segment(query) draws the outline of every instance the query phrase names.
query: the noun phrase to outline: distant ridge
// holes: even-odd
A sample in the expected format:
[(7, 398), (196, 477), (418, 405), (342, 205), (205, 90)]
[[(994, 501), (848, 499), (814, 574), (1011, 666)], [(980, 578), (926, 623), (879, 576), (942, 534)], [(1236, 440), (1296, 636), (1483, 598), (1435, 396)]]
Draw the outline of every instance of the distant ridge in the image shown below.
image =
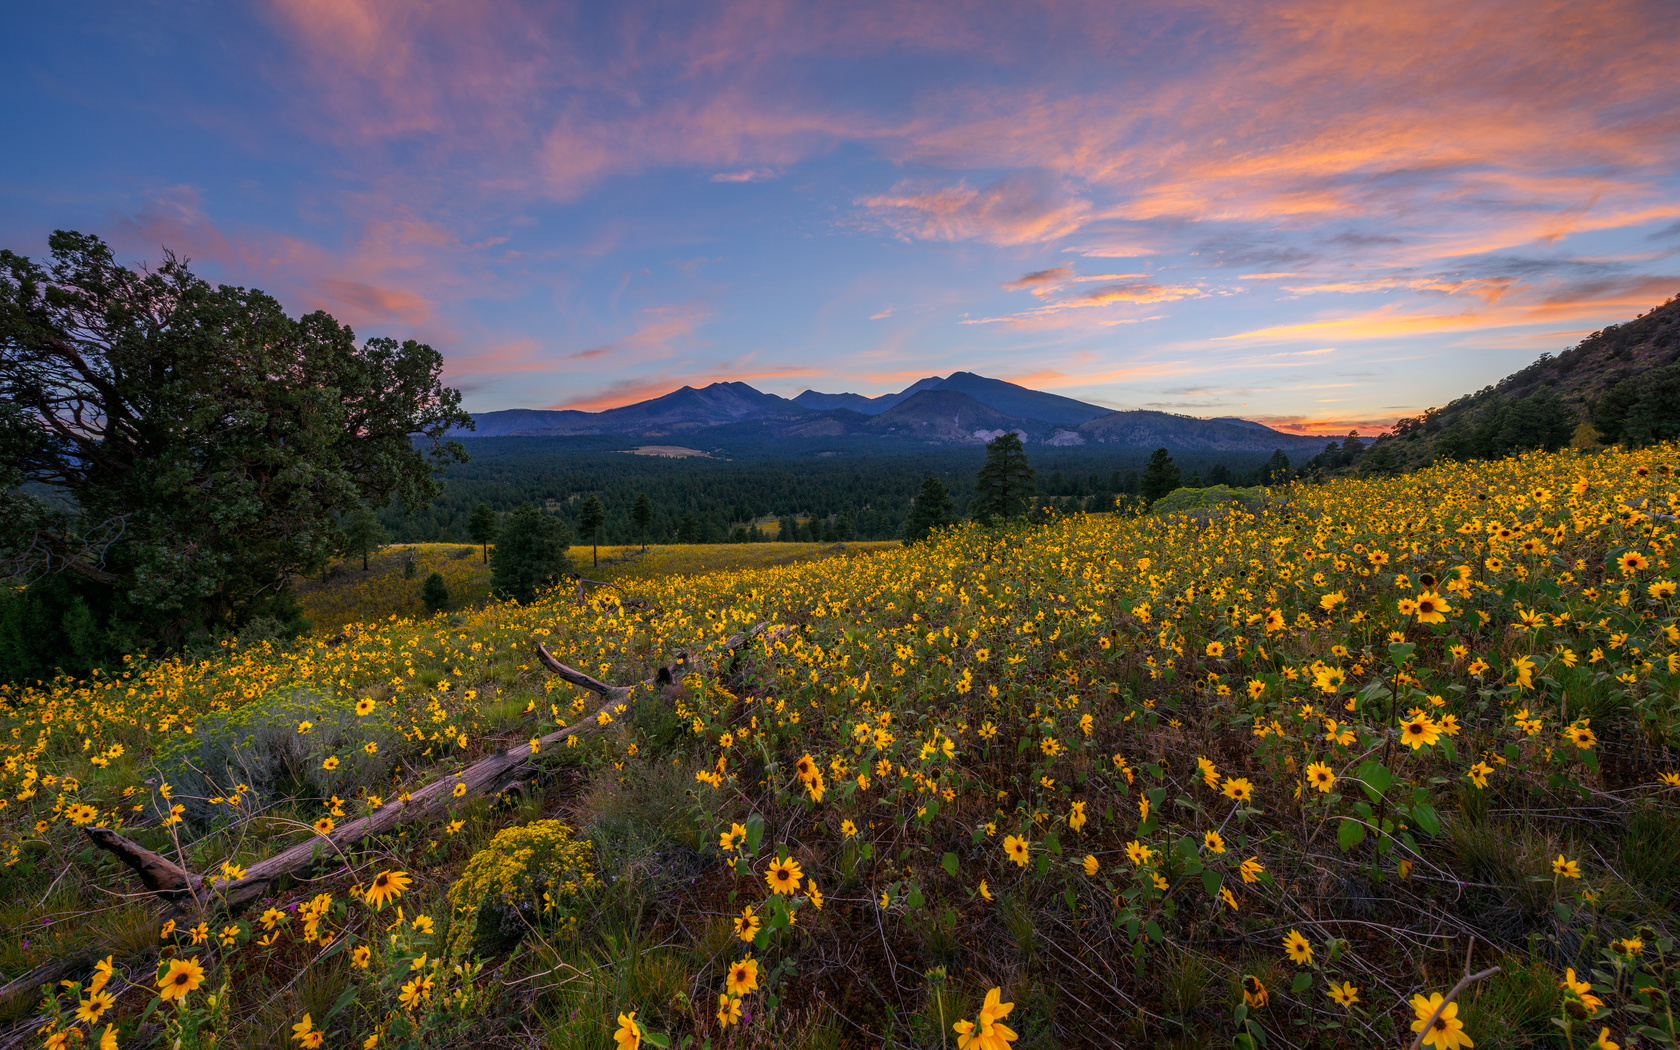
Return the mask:
[(773, 447), (777, 440), (793, 439), (950, 445), (983, 443), (1006, 431), (1018, 432), (1027, 443), (1061, 447), (1093, 446), (1260, 452), (1317, 453), (1325, 439), (1284, 434), (1256, 422), (1227, 417), (1214, 421), (1147, 411), (1117, 411), (968, 372), (958, 372), (946, 377), (927, 377), (899, 392), (871, 397), (850, 393), (831, 394), (808, 390), (789, 400), (739, 382), (717, 383), (701, 388), (685, 386), (661, 397), (602, 411), (512, 409), (474, 415), (478, 430), (456, 436), (594, 436), (642, 440), (682, 435), (686, 444), (704, 443), (704, 434)]

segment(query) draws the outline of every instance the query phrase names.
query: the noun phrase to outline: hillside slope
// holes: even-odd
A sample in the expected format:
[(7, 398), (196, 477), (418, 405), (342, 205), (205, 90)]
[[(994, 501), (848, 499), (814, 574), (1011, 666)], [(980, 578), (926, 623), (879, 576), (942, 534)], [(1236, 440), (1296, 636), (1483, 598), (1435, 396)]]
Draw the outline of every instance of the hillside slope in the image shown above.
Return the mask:
[[(1375, 448), (1386, 449), (1380, 456), (1397, 458), (1400, 468), (1430, 463), (1447, 450), (1442, 443), (1451, 435), (1469, 432), (1501, 408), (1538, 396), (1556, 395), (1573, 411), (1576, 423), (1590, 426), (1591, 407), (1613, 384), (1680, 361), (1680, 300), (1680, 295), (1624, 324), (1607, 326), (1559, 355), (1543, 354), (1534, 363), (1495, 384), (1459, 398), (1445, 406), (1396, 423), (1393, 434), (1380, 438)], [(1597, 436), (1588, 428), (1579, 429), (1576, 444), (1593, 444)]]

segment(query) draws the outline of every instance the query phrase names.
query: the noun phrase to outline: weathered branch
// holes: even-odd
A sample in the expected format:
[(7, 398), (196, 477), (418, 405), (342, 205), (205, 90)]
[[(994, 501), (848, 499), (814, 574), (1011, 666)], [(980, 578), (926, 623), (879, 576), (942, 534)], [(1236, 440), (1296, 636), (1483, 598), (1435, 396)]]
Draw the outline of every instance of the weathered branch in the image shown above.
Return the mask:
[[(384, 805), (368, 815), (339, 826), (327, 836), (315, 836), (248, 867), (241, 879), (214, 886), (214, 903), (230, 913), (238, 913), (268, 894), (281, 877), (303, 875), (323, 860), (352, 849), (359, 840), (389, 832), (402, 823), (436, 820), (464, 799), (498, 795), (526, 777), (533, 769), (535, 756), (550, 746), (562, 746), (568, 737), (583, 737), (600, 731), (608, 724), (599, 717), (617, 705), (632, 703), (635, 689), (668, 686), (683, 672), (687, 654), (679, 654), (680, 661), (635, 686), (611, 686), (562, 663), (538, 643), (538, 658), (548, 670), (569, 682), (605, 697), (603, 705), (571, 725), (538, 738), (534, 749), (529, 743), (490, 755), (452, 776), (445, 777)], [(192, 899), (207, 900), (202, 879), (116, 832), (104, 828), (84, 827), (93, 843), (114, 854), (135, 871), (150, 892), (181, 905)], [(724, 642), (726, 649), (738, 650), (768, 626), (763, 623)]]

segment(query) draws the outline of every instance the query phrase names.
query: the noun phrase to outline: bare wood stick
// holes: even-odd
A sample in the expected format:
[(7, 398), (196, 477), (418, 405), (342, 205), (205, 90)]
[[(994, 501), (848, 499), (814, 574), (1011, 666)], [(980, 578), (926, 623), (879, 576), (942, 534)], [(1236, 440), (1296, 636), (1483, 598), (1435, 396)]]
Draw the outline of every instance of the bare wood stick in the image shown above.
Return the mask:
[[(612, 686), (562, 663), (538, 643), (538, 658), (548, 670), (569, 682), (605, 697), (605, 702), (593, 712), (573, 724), (536, 739), (534, 747), (528, 744), (492, 754), (452, 776), (447, 776), (384, 805), (367, 816), (345, 823), (326, 836), (315, 836), (248, 867), (241, 878), (215, 887), (218, 906), (235, 915), (262, 898), (281, 877), (305, 873), (324, 859), (342, 854), (359, 840), (389, 832), (404, 822), (430, 821), (442, 816), (462, 798), (497, 795), (531, 773), (534, 757), (545, 748), (563, 744), (569, 738), (595, 734), (611, 724), (610, 709), (632, 703), (636, 688), (655, 688), (672, 681), (682, 662), (634, 686)], [(110, 829), (89, 827), (83, 829), (95, 844), (112, 853), (135, 871), (150, 892), (181, 905), (202, 893), (203, 879)], [(738, 650), (768, 625), (761, 623), (750, 630), (725, 641), (726, 648)]]
[(1472, 975), (1466, 975), (1451, 989), (1422, 1026), (1412, 1044), (1410, 1050), (1419, 1050), (1423, 1040), (1439, 1017), (1460, 992), (1472, 984), (1501, 972), (1501, 967), (1495, 966)]
[(53, 985), (79, 970), (92, 968), (92, 957), (84, 953), (50, 961), (0, 987), (0, 1004), (8, 1004), (16, 995), (39, 995), (43, 985)]

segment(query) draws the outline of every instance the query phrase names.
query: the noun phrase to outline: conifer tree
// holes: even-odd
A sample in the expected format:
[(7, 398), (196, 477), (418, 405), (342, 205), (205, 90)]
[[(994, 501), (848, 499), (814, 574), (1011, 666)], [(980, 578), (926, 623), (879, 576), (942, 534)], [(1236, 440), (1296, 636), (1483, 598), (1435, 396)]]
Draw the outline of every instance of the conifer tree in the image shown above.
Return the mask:
[(1005, 520), (1026, 513), (1035, 492), (1036, 475), (1029, 463), (1020, 437), (1012, 431), (999, 436), (988, 443), (986, 460), (977, 477), (975, 497), (970, 509), (975, 521)]
[(488, 564), (488, 545), (496, 541), (499, 523), (495, 512), (485, 504), (480, 502), (469, 517), (468, 525), (470, 541), (481, 545), (484, 564)]
[(360, 554), (364, 572), (369, 569), (368, 558), (370, 553), (377, 550), (389, 542), (390, 538), (373, 509), (364, 503), (358, 505), (347, 518), (344, 527), (343, 553), (347, 555)]
[(1180, 487), (1181, 473), (1167, 449), (1161, 447), (1152, 454), (1141, 480), (1141, 495), (1146, 507)]
[(598, 553), (599, 531), (605, 520), (604, 509), (598, 497), (591, 494), (580, 507), (578, 517), (579, 527), (583, 536), (588, 537), (592, 545), (592, 565), (598, 565)]
[(631, 519), (637, 528), (642, 550), (646, 552), (646, 534), (653, 517), (653, 506), (646, 493), (640, 493), (637, 497), (631, 511)]
[(934, 475), (927, 475), (908, 515), (904, 529), (904, 537), (907, 542), (915, 543), (927, 538), (934, 530), (951, 525), (955, 521), (953, 505), (946, 487)]

